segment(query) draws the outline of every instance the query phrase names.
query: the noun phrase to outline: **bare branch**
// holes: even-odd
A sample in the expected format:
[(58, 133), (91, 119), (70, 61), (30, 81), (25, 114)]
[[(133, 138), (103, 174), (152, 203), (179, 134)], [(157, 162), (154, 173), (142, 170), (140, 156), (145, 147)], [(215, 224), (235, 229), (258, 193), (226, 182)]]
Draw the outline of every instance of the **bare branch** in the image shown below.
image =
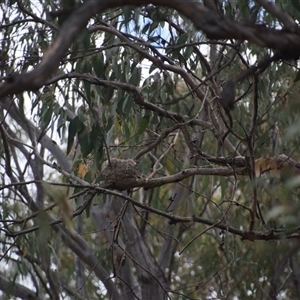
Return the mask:
[(46, 81), (49, 76), (57, 70), (60, 62), (64, 57), (68, 49), (78, 35), (84, 28), (93, 15), (107, 9), (124, 5), (143, 5), (147, 4), (162, 5), (168, 6), (175, 9), (190, 19), (194, 24), (196, 28), (201, 30), (206, 34), (209, 39), (228, 39), (247, 40), (260, 46), (278, 50), (284, 58), (291, 59), (297, 59), (300, 55), (300, 38), (299, 34), (291, 33), (281, 30), (269, 28), (259, 25), (245, 24), (227, 19), (212, 10), (193, 0), (186, 0), (183, 6), (181, 2), (166, 0), (144, 0), (110, 1), (88, 1), (74, 11), (58, 32), (57, 38), (51, 47), (45, 54), (40, 64), (32, 71), (28, 73), (8, 78), (0, 84), (0, 98), (13, 93), (17, 93), (26, 90), (35, 90), (40, 88)]
[(257, 0), (254, 2), (256, 2), (263, 7), (271, 14), (277, 18), (278, 20), (284, 24), (285, 28), (292, 32), (296, 32), (298, 26), (294, 20), (287, 14), (283, 11), (274, 3), (270, 1), (261, 0)]
[(0, 274), (0, 289), (8, 295), (15, 296), (13, 297), (18, 297), (25, 300), (28, 299), (36, 300), (40, 300), (43, 298), (38, 297), (38, 296), (35, 292), (28, 288), (16, 282), (10, 282), (7, 278)]

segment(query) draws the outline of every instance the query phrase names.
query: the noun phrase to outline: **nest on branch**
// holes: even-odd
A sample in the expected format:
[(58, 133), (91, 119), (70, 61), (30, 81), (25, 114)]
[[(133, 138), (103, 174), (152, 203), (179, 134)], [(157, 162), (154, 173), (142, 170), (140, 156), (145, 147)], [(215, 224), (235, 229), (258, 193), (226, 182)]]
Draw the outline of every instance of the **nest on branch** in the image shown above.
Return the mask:
[(138, 178), (140, 178), (138, 174), (137, 164), (134, 160), (130, 159), (121, 159), (113, 158), (109, 160), (111, 161), (106, 160), (102, 165), (101, 172), (105, 182), (112, 184), (115, 189), (121, 190), (125, 190), (130, 189), (136, 186)]

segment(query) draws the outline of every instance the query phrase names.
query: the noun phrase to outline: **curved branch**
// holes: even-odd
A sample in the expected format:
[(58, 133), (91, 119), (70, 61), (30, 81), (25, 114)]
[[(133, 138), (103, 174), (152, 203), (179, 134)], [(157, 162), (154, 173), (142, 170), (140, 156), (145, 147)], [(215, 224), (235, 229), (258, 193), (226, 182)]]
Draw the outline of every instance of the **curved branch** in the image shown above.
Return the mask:
[(143, 99), (143, 97), (139, 89), (134, 85), (122, 82), (99, 79), (89, 74), (83, 74), (75, 72), (72, 72), (67, 74), (63, 74), (53, 77), (44, 84), (51, 84), (56, 82), (62, 79), (71, 78), (77, 78), (88, 82), (94, 84), (117, 89), (118, 88), (125, 90), (125, 91), (133, 93), (135, 97), (135, 102), (139, 105), (156, 113), (161, 116), (169, 118), (178, 122), (179, 123), (184, 123), (181, 125), (188, 125), (192, 126), (195, 125), (200, 126), (206, 129), (213, 131), (212, 125), (208, 122), (201, 120), (197, 119), (193, 119), (189, 121), (185, 121), (184, 118), (188, 119), (188, 116), (182, 116), (177, 113), (167, 110)]
[(0, 84), (0, 97), (13, 93), (17, 93), (26, 90), (37, 90), (42, 86), (50, 75), (56, 71), (61, 61), (64, 57), (68, 49), (73, 42), (86, 25), (91, 17), (100, 10), (105, 10), (111, 6), (108, 1), (88, 1), (73, 12), (66, 22), (64, 23), (59, 31), (55, 41), (45, 54), (41, 62), (33, 71), (23, 74), (8, 78), (6, 82)]
[(254, 1), (256, 2), (263, 7), (271, 14), (277, 18), (285, 27), (293, 32), (295, 32), (296, 31), (298, 26), (297, 25), (295, 21), (287, 14), (283, 11), (274, 3), (270, 1), (258, 0)]
[(55, 72), (70, 46), (79, 34), (86, 26), (90, 18), (95, 14), (110, 8), (127, 5), (134, 5), (139, 6), (152, 3), (154, 5), (164, 5), (175, 9), (193, 22), (196, 28), (201, 30), (206, 34), (209, 39), (226, 39), (247, 40), (260, 46), (278, 50), (284, 58), (291, 59), (297, 59), (300, 55), (300, 37), (299, 33), (293, 33), (270, 28), (260, 25), (247, 24), (227, 19), (200, 3), (190, 0), (186, 0), (183, 6), (181, 1), (159, 0), (120, 0), (112, 1), (100, 0), (98, 1), (88, 1), (74, 11), (61, 28), (54, 43), (45, 54), (41, 62), (33, 71), (23, 74), (8, 78), (0, 84), (0, 98), (13, 93), (17, 93), (26, 90), (35, 90), (39, 88), (44, 84), (51, 74)]
[[(300, 239), (300, 227), (288, 229), (277, 229), (279, 230), (272, 229), (268, 231), (248, 231), (229, 226), (226, 224), (220, 223), (215, 220), (206, 219), (196, 215), (183, 217), (178, 215), (175, 215), (169, 212), (158, 209), (142, 203), (118, 191), (108, 189), (99, 185), (93, 185), (87, 183), (83, 185), (84, 181), (80, 179), (81, 184), (77, 185), (75, 184), (72, 186), (89, 189), (96, 192), (119, 197), (129, 202), (135, 206), (163, 217), (169, 220), (169, 225), (180, 223), (188, 223), (195, 222), (218, 228), (229, 232), (239, 236), (244, 240), (249, 240), (253, 241), (258, 240), (268, 240), (291, 239)], [(90, 249), (85, 240), (78, 234), (74, 235), (70, 234), (67, 228), (57, 225), (63, 220), (55, 220), (49, 216), (49, 223), (56, 231), (60, 233), (67, 246), (83, 260), (87, 265), (92, 266), (93, 256), (86, 257), (86, 250), (91, 256)], [(6, 235), (13, 237), (35, 231), (39, 229), (39, 227), (33, 227), (17, 232), (6, 232)], [(101, 264), (99, 271), (103, 268)], [(94, 270), (97, 276), (98, 274), (94, 268)]]
[(17, 0), (17, 3), (21, 11), (22, 11), (30, 16), (34, 19), (34, 21), (45, 25), (54, 30), (55, 31), (59, 30), (58, 29), (55, 25), (37, 16), (25, 8), (22, 2), (23, 1)]

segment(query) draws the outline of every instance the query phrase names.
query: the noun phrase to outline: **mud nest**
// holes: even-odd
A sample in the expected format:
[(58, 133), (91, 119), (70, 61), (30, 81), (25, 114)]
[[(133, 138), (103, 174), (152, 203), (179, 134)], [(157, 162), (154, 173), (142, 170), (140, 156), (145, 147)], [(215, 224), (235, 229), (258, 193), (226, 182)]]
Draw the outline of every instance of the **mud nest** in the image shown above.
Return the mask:
[(136, 186), (137, 180), (139, 177), (138, 172), (137, 165), (135, 161), (131, 159), (126, 159), (128, 160), (123, 159), (111, 158), (109, 163), (107, 159), (102, 165), (101, 173), (104, 178), (105, 182), (113, 185), (113, 187), (119, 190), (124, 190), (132, 188)]

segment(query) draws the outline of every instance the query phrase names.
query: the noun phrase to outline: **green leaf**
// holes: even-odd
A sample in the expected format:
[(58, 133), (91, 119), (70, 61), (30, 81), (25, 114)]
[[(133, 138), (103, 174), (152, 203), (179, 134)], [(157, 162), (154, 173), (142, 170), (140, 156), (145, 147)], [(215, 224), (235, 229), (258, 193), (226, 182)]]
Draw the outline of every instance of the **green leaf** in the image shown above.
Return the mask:
[(132, 134), (132, 133), (129, 127), (127, 122), (124, 122), (122, 127), (125, 137), (125, 139), (130, 139)]
[[(73, 58), (77, 56), (79, 48), (79, 44), (75, 41), (72, 45), (71, 47), (71, 51), (70, 58)], [(79, 62), (78, 60), (76, 64), (80, 63)]]
[(236, 5), (237, 5), (244, 19), (248, 20), (252, 17), (251, 16), (249, 8), (247, 1), (235, 1), (237, 2), (230, 1), (232, 6), (233, 6), (234, 11), (236, 9)]
[(193, 48), (192, 46), (188, 46), (185, 50), (183, 56), (186, 60), (190, 58), (192, 53), (193, 53)]
[(200, 180), (201, 180), (201, 189), (199, 193), (200, 194), (205, 193), (205, 192), (207, 189), (209, 185), (210, 181), (210, 177), (208, 176), (202, 176)]
[(84, 125), (88, 123), (87, 120), (88, 120), (88, 116), (87, 111), (85, 106), (82, 105), (78, 107), (77, 111), (77, 115), (79, 119), (83, 124)]
[(101, 51), (99, 54), (94, 56), (92, 62), (93, 60), (93, 68), (97, 76), (102, 79), (105, 79), (105, 71), (107, 66), (104, 62), (104, 59), (103, 54)]
[[(85, 93), (86, 96), (88, 101), (91, 102), (91, 84), (89, 82), (85, 81), (83, 82)], [(91, 69), (91, 64), (87, 62), (86, 62), (83, 69), (85, 73), (90, 73)]]
[(78, 134), (78, 141), (81, 147), (81, 151), (83, 156), (83, 158), (85, 158), (92, 152), (93, 148), (93, 143), (92, 143), (88, 133), (84, 130)]
[(187, 33), (183, 33), (185, 34), (181, 34), (178, 39), (176, 45), (182, 45), (186, 43), (189, 36), (189, 34)]
[(142, 117), (139, 128), (139, 131), (138, 131), (140, 134), (144, 132), (148, 127), (150, 120), (150, 115), (146, 115)]
[(92, 127), (92, 129), (90, 133), (90, 139), (93, 146), (93, 150), (96, 152), (98, 151), (99, 147), (102, 147), (103, 141), (103, 137), (102, 130), (97, 123), (96, 125)]
[(130, 83), (136, 86), (139, 86), (141, 78), (141, 68), (137, 67), (133, 70), (132, 75), (129, 81)]
[(276, 2), (279, 3), (276, 5), (280, 5), (284, 11), (285, 11), (293, 17), (298, 21), (300, 21), (300, 4), (298, 0), (288, 1), (277, 0)]
[(88, 29), (85, 28), (82, 32), (81, 37), (82, 42), (84, 50), (86, 51), (84, 52), (88, 51), (89, 47), (90, 47), (90, 43), (91, 39), (90, 34), (88, 30)]
[(159, 22), (157, 21), (153, 21), (150, 26), (149, 31), (150, 36), (152, 32), (157, 30), (157, 27)]
[(106, 132), (112, 128), (114, 120), (112, 116), (109, 116), (105, 125), (106, 125), (105, 128), (105, 130)]
[(102, 101), (104, 104), (108, 104), (112, 98), (114, 93), (115, 89), (110, 87), (104, 87), (102, 90)]
[(127, 101), (123, 91), (122, 90), (118, 90), (117, 95), (117, 100), (114, 100), (118, 102), (117, 103), (116, 112), (121, 115), (125, 114), (124, 113), (123, 109), (124, 105), (124, 101)]
[(296, 82), (300, 80), (300, 71), (298, 71), (296, 76), (294, 80), (294, 82)]
[(57, 129), (56, 129), (58, 134), (61, 139), (64, 137), (65, 129), (65, 125), (67, 117), (67, 116), (63, 110), (61, 110), (61, 111), (58, 118), (57, 123)]
[(67, 145), (67, 154), (69, 154), (72, 148), (75, 136), (76, 136), (76, 134), (84, 129), (84, 126), (82, 122), (80, 121), (78, 117), (76, 117), (70, 121), (69, 128), (68, 140)]
[(125, 24), (127, 28), (130, 21), (132, 18), (132, 6), (127, 5), (122, 7), (123, 17), (124, 19), (123, 24)]
[(132, 96), (130, 95), (129, 94), (126, 98), (126, 102), (125, 100), (123, 104), (122, 110), (125, 115), (129, 116), (130, 112), (132, 109), (132, 108), (134, 101)]
[(42, 113), (40, 125), (42, 129), (42, 130), (46, 129), (50, 122), (52, 118), (53, 111), (52, 107), (48, 107), (48, 105), (43, 105), (42, 109)]
[(143, 34), (144, 34), (149, 30), (151, 23), (150, 22), (146, 24), (143, 28), (141, 32)]
[(90, 215), (90, 213), (92, 201), (90, 201), (86, 207), (85, 212), (88, 219)]
[(223, 200), (226, 195), (226, 189), (227, 179), (223, 177), (220, 177), (220, 181), (221, 193), (221, 200)]

